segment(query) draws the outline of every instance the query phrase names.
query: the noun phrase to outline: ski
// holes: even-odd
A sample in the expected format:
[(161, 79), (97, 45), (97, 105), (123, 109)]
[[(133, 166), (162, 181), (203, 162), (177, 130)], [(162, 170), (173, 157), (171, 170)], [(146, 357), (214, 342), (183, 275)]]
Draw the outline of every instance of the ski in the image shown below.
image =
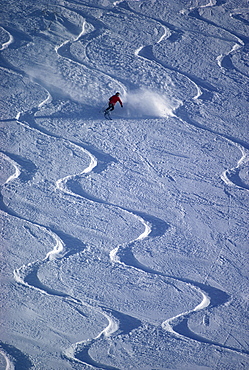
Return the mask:
[(109, 112), (105, 112), (104, 115), (105, 118), (109, 120), (113, 120), (112, 119)]

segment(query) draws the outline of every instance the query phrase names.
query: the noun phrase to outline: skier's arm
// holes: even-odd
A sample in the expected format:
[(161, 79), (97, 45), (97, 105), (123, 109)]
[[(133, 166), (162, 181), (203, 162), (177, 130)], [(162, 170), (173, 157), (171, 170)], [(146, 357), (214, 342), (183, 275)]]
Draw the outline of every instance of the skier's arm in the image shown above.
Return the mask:
[(123, 104), (120, 98), (119, 97), (119, 102), (121, 106), (122, 108), (123, 106)]

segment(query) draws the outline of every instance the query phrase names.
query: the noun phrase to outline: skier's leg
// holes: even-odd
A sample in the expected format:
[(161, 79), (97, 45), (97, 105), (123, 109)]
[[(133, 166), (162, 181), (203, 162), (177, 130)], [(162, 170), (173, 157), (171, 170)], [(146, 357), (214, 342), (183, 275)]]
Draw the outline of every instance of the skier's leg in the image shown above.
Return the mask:
[(105, 109), (105, 113), (107, 113), (111, 108), (112, 106), (113, 105), (109, 103), (109, 106)]

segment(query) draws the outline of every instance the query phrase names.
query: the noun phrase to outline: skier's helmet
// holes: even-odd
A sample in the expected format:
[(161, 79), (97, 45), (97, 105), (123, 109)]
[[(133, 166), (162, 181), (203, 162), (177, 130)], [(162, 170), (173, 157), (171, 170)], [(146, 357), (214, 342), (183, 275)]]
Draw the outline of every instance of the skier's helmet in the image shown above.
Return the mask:
[(118, 92), (116, 92), (116, 95), (119, 96), (121, 94)]

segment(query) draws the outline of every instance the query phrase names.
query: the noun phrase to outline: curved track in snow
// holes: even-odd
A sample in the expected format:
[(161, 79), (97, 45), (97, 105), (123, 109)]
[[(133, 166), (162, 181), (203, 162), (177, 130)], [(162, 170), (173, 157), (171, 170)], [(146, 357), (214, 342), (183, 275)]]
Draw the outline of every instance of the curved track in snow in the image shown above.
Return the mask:
[[(181, 119), (185, 122), (214, 134), (221, 136), (231, 142), (240, 149), (242, 156), (234, 168), (225, 170), (221, 175), (222, 180), (228, 185), (234, 185), (239, 188), (249, 190), (249, 184), (244, 183), (239, 176), (240, 171), (248, 167), (249, 155), (249, 143), (243, 141), (237, 138), (211, 130), (188, 117), (184, 112), (184, 104), (174, 111), (175, 116)], [(196, 89), (196, 95), (191, 99), (195, 100), (205, 98), (205, 90), (209, 93), (219, 93), (219, 90), (206, 81), (202, 81), (199, 77), (190, 74), (162, 62), (154, 56), (153, 47), (161, 42), (166, 36), (169, 41), (170, 37), (165, 30), (164, 35), (155, 43), (157, 44), (141, 46), (135, 51), (135, 55), (148, 61), (160, 65), (166, 69), (173, 71), (181, 75), (186, 77), (189, 81), (193, 83)], [(220, 67), (230, 70), (230, 69), (234, 69), (248, 79), (249, 76), (244, 74), (234, 67), (230, 59), (230, 55), (243, 48), (247, 50), (249, 43), (249, 37), (246, 37), (236, 32), (230, 30), (204, 18), (199, 14), (199, 9), (204, 8), (220, 6), (219, 2), (215, 1), (210, 1), (208, 4), (192, 8), (183, 12), (187, 12), (192, 17), (227, 32), (236, 38), (238, 41), (226, 55), (221, 55), (217, 56), (217, 62)], [(160, 23), (164, 29), (167, 27), (172, 33), (176, 32), (175, 27), (156, 18), (148, 17), (148, 18)], [(129, 11), (137, 15), (138, 13), (128, 7)], [(181, 34), (178, 29), (178, 34)]]
[[(168, 329), (172, 326), (171, 323), (177, 318), (181, 318), (181, 321), (185, 322), (187, 317), (196, 312), (210, 306), (213, 307), (226, 303), (229, 297), (226, 293), (214, 288), (195, 282), (191, 282), (186, 279), (180, 279), (162, 274), (162, 276), (166, 276), (189, 284), (195, 289), (200, 290), (203, 299), (201, 303), (192, 310), (178, 315), (168, 320), (162, 324), (163, 328)], [(135, 258), (132, 253), (132, 249), (131, 248), (133, 243), (138, 240), (142, 240), (150, 236), (152, 229), (156, 229), (156, 224), (160, 224), (161, 227), (163, 223), (163, 220), (156, 221), (151, 228), (145, 220), (146, 218), (151, 220), (152, 216), (146, 215), (142, 219), (136, 212), (120, 207), (117, 204), (116, 207), (132, 213), (141, 220), (145, 227), (145, 231), (136, 239), (128, 243), (128, 247), (123, 250), (121, 246), (121, 253), (119, 246), (109, 253), (112, 262), (117, 262), (122, 263), (127, 266), (131, 266), (136, 268), (140, 268), (140, 263)], [(82, 196), (92, 201), (102, 203), (103, 201), (86, 194), (82, 191), (74, 180), (69, 184), (70, 189), (69, 193)], [(147, 46), (139, 49), (135, 54), (157, 62), (152, 56), (151, 46)], [(191, 339), (198, 340), (201, 342), (205, 342), (205, 339), (200, 337), (186, 330), (185, 335)], [(159, 43), (166, 37), (167, 33), (164, 25), (163, 24), (164, 33), (157, 42)], [(197, 90), (197, 94), (194, 99), (200, 98), (201, 94), (200, 86), (196, 85)], [(140, 270), (150, 273), (160, 275), (158, 272), (149, 270), (145, 267)], [(78, 62), (71, 55), (68, 50), (65, 56), (75, 62)], [(123, 252), (125, 251), (123, 259), (119, 259), (118, 255)], [(178, 331), (175, 325), (175, 332), (184, 335), (183, 331)], [(149, 53), (150, 57), (147, 57), (147, 52), (144, 51), (149, 47), (150, 49)], [(220, 345), (214, 342), (212, 343), (207, 340), (206, 342), (218, 346)], [(107, 205), (116, 206), (113, 204), (103, 202)], [(68, 193), (68, 190), (64, 188), (64, 192)], [(195, 84), (194, 80), (187, 76)], [(163, 229), (168, 226), (164, 225)], [(65, 181), (64, 179), (58, 182)], [(134, 265), (130, 262), (133, 261)], [(65, 179), (69, 181), (69, 178)], [(112, 334), (116, 331), (115, 329)], [(202, 292), (200, 289), (201, 286)]]
[[(51, 288), (43, 284), (38, 277), (39, 267), (53, 259), (67, 258), (75, 253), (78, 253), (85, 248), (82, 242), (66, 234), (59, 230), (53, 231), (46, 226), (32, 222), (18, 215), (10, 210), (2, 201), (1, 207), (3, 211), (10, 215), (18, 218), (26, 223), (39, 228), (42, 232), (47, 233), (54, 239), (55, 245), (51, 251), (50, 250), (42, 261), (38, 260), (22, 266), (14, 271), (14, 276), (16, 281), (24, 286), (36, 289), (46, 294), (59, 297), (70, 303), (82, 304), (86, 304), (63, 292)], [(101, 368), (110, 369), (115, 369), (98, 363), (90, 358), (88, 351), (92, 343), (104, 337), (107, 337), (118, 331), (125, 332), (127, 327), (134, 328), (141, 324), (139, 320), (110, 309), (102, 309), (99, 307), (97, 311), (103, 314), (108, 322), (107, 327), (95, 338), (85, 344), (82, 341), (74, 345), (77, 356), (71, 353), (72, 349), (66, 350), (66, 355), (70, 360), (82, 362)], [(91, 200), (90, 196), (83, 196), (76, 191), (73, 191), (74, 185), (70, 187), (66, 184), (74, 182), (74, 179), (90, 172), (98, 165), (97, 159), (90, 151), (85, 149), (81, 144), (66, 140), (70, 145), (78, 147), (82, 152), (87, 153), (90, 158), (89, 166), (80, 173), (73, 175), (69, 175), (56, 181), (56, 188), (64, 194)], [(39, 132), (46, 137), (53, 138), (64, 141), (64, 138), (53, 134), (42, 128), (37, 125), (34, 115), (37, 111), (49, 102), (53, 101), (53, 92), (50, 93), (46, 85), (39, 80), (35, 80), (37, 84), (47, 91), (47, 98), (39, 104), (38, 108), (34, 109), (32, 113), (28, 112), (19, 112), (16, 118), (18, 123), (28, 129)], [(31, 177), (31, 169), (25, 169), (27, 160), (22, 160), (16, 155), (1, 153), (2, 158), (7, 161), (13, 166), (15, 170), (14, 174), (9, 177), (5, 183), (6, 184), (18, 178), (21, 180), (26, 172), (27, 177)], [(145, 232), (138, 237), (139, 240), (148, 235), (150, 229), (147, 223), (135, 212), (122, 209), (126, 212), (134, 214), (145, 226)], [(64, 51), (59, 54), (59, 50), (65, 47), (69, 42), (69, 40), (62, 45), (55, 49), (58, 54), (70, 60), (70, 53)], [(84, 32), (84, 23), (81, 32), (74, 41), (78, 40)], [(15, 38), (13, 36), (10, 41), (14, 42)], [(119, 319), (114, 319), (111, 317), (118, 317)], [(77, 61), (72, 59), (73, 62), (78, 63)], [(81, 351), (77, 347), (82, 347)], [(111, 312), (109, 315), (106, 311)], [(103, 202), (99, 199), (98, 202)], [(121, 331), (120, 327), (124, 328)]]
[[(241, 49), (247, 51), (249, 44), (249, 38), (239, 33), (240, 32), (233, 31), (228, 28), (219, 25), (211, 21), (200, 15), (199, 8), (194, 8), (190, 10), (189, 15), (190, 16), (209, 25), (227, 32), (233, 36), (237, 39), (237, 43), (235, 43), (229, 52), (224, 55), (222, 54), (217, 56), (217, 62), (221, 69), (229, 72), (232, 70), (234, 70), (240, 74), (245, 78), (248, 79), (249, 75), (242, 72), (234, 66), (232, 61), (231, 56)], [(228, 135), (224, 135), (220, 134), (220, 136), (223, 136), (235, 145), (238, 146), (242, 154), (242, 156), (235, 167), (224, 171), (221, 176), (222, 180), (229, 186), (234, 185), (239, 188), (249, 190), (249, 184), (244, 183), (239, 174), (245, 167), (248, 168), (249, 154), (249, 143), (242, 142), (239, 139), (228, 137)], [(213, 4), (207, 4), (206, 7), (213, 6), (218, 6), (223, 4), (217, 1)], [(232, 13), (231, 16), (235, 16), (233, 15), (237, 13)]]

